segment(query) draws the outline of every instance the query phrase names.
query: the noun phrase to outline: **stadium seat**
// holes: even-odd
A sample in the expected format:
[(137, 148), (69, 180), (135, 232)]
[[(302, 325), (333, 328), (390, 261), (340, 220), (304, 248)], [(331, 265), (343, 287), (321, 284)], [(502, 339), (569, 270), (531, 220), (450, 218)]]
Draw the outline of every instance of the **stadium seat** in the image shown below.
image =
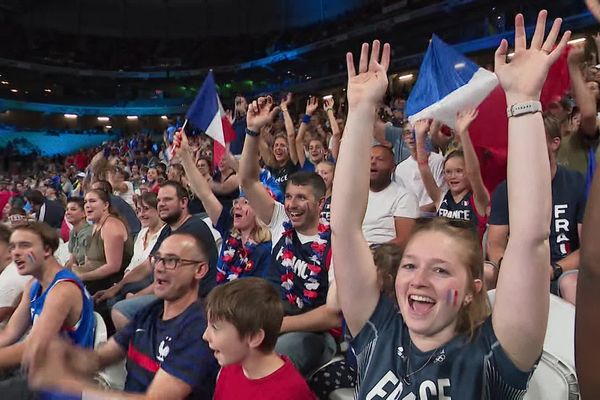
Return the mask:
[[(575, 307), (556, 296), (550, 294), (550, 307), (548, 323), (542, 356), (529, 384), (529, 388), (524, 400), (574, 400), (580, 398), (578, 384), (575, 370), (574, 349)], [(329, 400), (350, 400), (354, 398), (354, 389), (339, 389), (330, 394)], [(495, 290), (491, 290), (487, 293), (493, 306), (495, 298)]]
[[(550, 306), (548, 323), (542, 356), (530, 382), (528, 391), (525, 396), (525, 400), (556, 400), (579, 399), (579, 391), (575, 369), (574, 350), (575, 307), (556, 296), (550, 294)], [(493, 305), (495, 298), (495, 289), (487, 293)]]
[[(125, 359), (117, 364), (108, 367), (98, 373), (95, 379), (102, 387), (118, 390), (123, 390), (126, 376), (125, 363)], [(107, 327), (100, 313), (94, 312), (96, 323), (95, 329), (94, 348), (96, 349), (108, 340), (107, 333)]]

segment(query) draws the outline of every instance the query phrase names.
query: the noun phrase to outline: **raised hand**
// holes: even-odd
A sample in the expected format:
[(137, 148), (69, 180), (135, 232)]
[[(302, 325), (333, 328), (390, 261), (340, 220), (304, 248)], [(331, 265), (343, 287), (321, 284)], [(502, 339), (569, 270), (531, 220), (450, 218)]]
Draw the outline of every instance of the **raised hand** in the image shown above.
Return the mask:
[(286, 96), (281, 100), (280, 105), (280, 106), (282, 110), (286, 110), (288, 108), (292, 101), (293, 95), (291, 92), (288, 92)]
[(587, 6), (590, 11), (599, 22), (600, 20), (600, 4), (599, 0), (585, 0), (585, 2)]
[(478, 109), (471, 109), (469, 110), (464, 110), (457, 113), (456, 122), (455, 121), (456, 132), (459, 134), (465, 133), (468, 129), (472, 122), (477, 118), (478, 114)]
[(327, 97), (324, 101), (323, 107), (326, 112), (331, 109), (333, 109), (335, 102), (333, 98), (334, 97)]
[(429, 119), (425, 119), (423, 120), (419, 120), (414, 124), (415, 134), (416, 137), (421, 137), (426, 135), (429, 131), (431, 124), (432, 121)]
[(191, 150), (187, 136), (184, 131), (184, 130), (181, 129), (176, 132), (174, 136), (173, 143), (174, 148), (173, 154), (180, 151), (183, 152), (188, 152)]
[(356, 72), (352, 53), (347, 53), (346, 56), (348, 75), (348, 83), (347, 94), (349, 107), (352, 108), (361, 105), (366, 105), (375, 107), (382, 99), (388, 86), (387, 71), (390, 61), (390, 47), (388, 43), (384, 44), (382, 53), (380, 56), (380, 42), (376, 39), (372, 44), (371, 54), (369, 59), (369, 44), (363, 43), (360, 57), (358, 75)]
[(559, 17), (554, 22), (546, 40), (544, 41), (547, 11), (543, 10), (539, 13), (534, 33), (529, 50), (527, 46), (523, 15), (518, 13), (515, 19), (515, 53), (510, 63), (506, 62), (508, 47), (507, 39), (502, 40), (495, 54), (495, 72), (506, 95), (509, 105), (516, 102), (532, 100), (538, 100), (549, 69), (563, 51), (570, 37), (570, 31), (565, 32), (557, 47), (554, 48), (559, 32), (562, 21)]
[(585, 56), (585, 48), (583, 43), (576, 43), (570, 47), (568, 55), (567, 60), (570, 65), (577, 66), (583, 63)]
[(306, 115), (312, 116), (317, 109), (318, 107), (318, 101), (317, 97), (311, 96), (307, 101), (305, 113), (306, 113)]
[(271, 96), (266, 97), (260, 97), (249, 104), (247, 114), (247, 128), (254, 132), (259, 132), (262, 127), (273, 120), (279, 111), (279, 107), (273, 107), (273, 100)]

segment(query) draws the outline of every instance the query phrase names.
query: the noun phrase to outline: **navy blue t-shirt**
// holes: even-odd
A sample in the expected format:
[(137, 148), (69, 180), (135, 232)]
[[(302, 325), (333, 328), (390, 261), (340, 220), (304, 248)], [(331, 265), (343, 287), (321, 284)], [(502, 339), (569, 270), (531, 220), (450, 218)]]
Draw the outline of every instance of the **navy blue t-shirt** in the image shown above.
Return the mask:
[(218, 365), (208, 344), (201, 338), (207, 326), (203, 308), (199, 301), (192, 304), (181, 314), (169, 320), (162, 320), (164, 305), (163, 300), (158, 300), (138, 312), (133, 320), (124, 328), (114, 335), (115, 340), (127, 353), (125, 391), (133, 393), (145, 393), (150, 385), (157, 371), (161, 369), (174, 377), (183, 381), (192, 387), (192, 392), (187, 399), (211, 399), (213, 393), (218, 369)]
[[(578, 172), (559, 165), (552, 181), (552, 215), (549, 241), (550, 239), (551, 262), (557, 262), (579, 248), (580, 242), (578, 231), (578, 224), (583, 222), (586, 199), (585, 198), (585, 181), (583, 176)], [(489, 225), (509, 225), (507, 184), (504, 180), (496, 189), (492, 197), (492, 205)]]
[(300, 169), (298, 165), (293, 163), (290, 159), (284, 166), (279, 168), (267, 166), (267, 169), (275, 180), (280, 186), (282, 191), (285, 192), (286, 183), (287, 183), (289, 176), (296, 172)]
[(490, 316), (475, 332), (474, 338), (469, 342), (465, 336), (458, 336), (439, 348), (423, 353), (411, 342), (407, 326), (392, 300), (382, 295), (372, 316), (351, 343), (352, 349), (357, 358), (358, 372), (357, 389), (359, 399), (446, 399), (469, 400), (522, 399), (527, 389), (527, 384), (533, 371), (527, 372), (520, 371), (508, 357), (500, 345), (495, 335)]
[(213, 235), (208, 225), (198, 216), (192, 216), (182, 224), (177, 230), (173, 231), (169, 225), (165, 226), (162, 230), (150, 254), (157, 253), (162, 243), (172, 232), (189, 233), (197, 237), (200, 241), (204, 243), (209, 255), (209, 269), (205, 277), (201, 280), (200, 285), (199, 293), (201, 297), (205, 297), (215, 285), (216, 277), (216, 267), (218, 256), (215, 240)]
[[(247, 271), (242, 272), (239, 276), (240, 278), (247, 277), (257, 277), (264, 278), (268, 271), (271, 261), (271, 241), (267, 241), (258, 244), (247, 257), (252, 264), (252, 269)], [(223, 208), (215, 229), (220, 233), (222, 238), (223, 238), (219, 257), (217, 265), (217, 270), (223, 270), (225, 266), (223, 259), (224, 252), (227, 247), (227, 241), (230, 237), (231, 231), (233, 224), (233, 219), (229, 210)], [(235, 254), (234, 257), (239, 260), (239, 254)]]

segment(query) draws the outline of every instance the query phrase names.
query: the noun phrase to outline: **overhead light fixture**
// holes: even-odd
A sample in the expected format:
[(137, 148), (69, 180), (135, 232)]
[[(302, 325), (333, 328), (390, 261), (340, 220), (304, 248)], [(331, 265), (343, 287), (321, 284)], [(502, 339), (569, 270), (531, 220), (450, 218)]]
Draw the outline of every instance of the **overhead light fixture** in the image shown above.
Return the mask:
[(113, 127), (110, 125), (106, 125), (105, 127), (106, 129), (110, 129)]
[(102, 116), (98, 116), (100, 117), (97, 117), (97, 120), (101, 122), (107, 122), (111, 119), (108, 117)]
[(8, 85), (9, 83), (10, 82), (4, 80), (0, 82), (0, 83), (4, 85)]
[(74, 119), (78, 118), (78, 115), (74, 114), (67, 114), (69, 113), (65, 114), (64, 113), (64, 117), (68, 119)]
[(567, 42), (567, 44), (571, 45), (584, 42), (586, 41), (586, 37), (582, 38), (573, 39)]
[(50, 93), (53, 91), (51, 89), (47, 88), (43, 90), (45, 91), (43, 92)]
[(160, 118), (163, 120), (168, 120), (168, 117), (166, 115), (162, 115)]
[(126, 118), (129, 120), (137, 120), (138, 118), (138, 116), (127, 116)]
[(407, 74), (405, 75), (399, 76), (398, 79), (402, 81), (410, 80), (415, 76), (412, 74)]
[(19, 91), (16, 89), (10, 89), (11, 92), (16, 93)]

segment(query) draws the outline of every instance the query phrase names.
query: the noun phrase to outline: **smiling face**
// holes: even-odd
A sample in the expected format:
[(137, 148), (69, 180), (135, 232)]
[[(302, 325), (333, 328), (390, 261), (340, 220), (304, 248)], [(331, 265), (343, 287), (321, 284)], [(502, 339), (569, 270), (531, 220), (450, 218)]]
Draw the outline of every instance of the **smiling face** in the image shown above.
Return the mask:
[(450, 190), (452, 194), (457, 194), (470, 189), (469, 181), (465, 174), (465, 167), (464, 158), (461, 156), (456, 156), (447, 159), (444, 165), (444, 178), (447, 185)]
[(323, 161), (325, 154), (325, 149), (323, 143), (319, 140), (311, 140), (309, 144), (309, 157), (311, 162), (316, 165), (317, 164), (322, 161)]
[(147, 204), (142, 201), (140, 206), (137, 208), (136, 213), (141, 224), (145, 228), (150, 226), (154, 226), (158, 224), (160, 219), (157, 208), (151, 206)]
[(197, 168), (203, 176), (211, 175), (210, 174), (210, 166), (206, 159), (200, 159), (198, 161), (197, 159), (196, 166)]
[(233, 219), (233, 227), (239, 230), (243, 231), (254, 228), (256, 225), (256, 215), (252, 207), (244, 197), (239, 197), (238, 199), (234, 200), (232, 209)]
[(286, 139), (282, 137), (276, 137), (273, 144), (273, 153), (275, 160), (279, 163), (283, 163), (289, 159), (289, 153), (288, 144)]
[(180, 199), (177, 195), (177, 190), (172, 186), (168, 185), (160, 188), (157, 197), (158, 203), (157, 207), (160, 218), (168, 224), (172, 224), (178, 221), (182, 214), (185, 206), (187, 205), (187, 199)]
[(315, 172), (322, 177), (325, 183), (327, 190), (329, 191), (331, 190), (334, 176), (334, 166), (328, 162), (322, 162), (317, 165)]
[(85, 199), (84, 208), (87, 219), (94, 222), (99, 222), (108, 211), (109, 207), (109, 203), (103, 201), (95, 191), (91, 191), (85, 194)]
[(288, 182), (286, 189), (284, 205), (289, 219), (295, 229), (300, 231), (312, 228), (317, 225), (321, 208), (320, 199), (316, 198), (312, 187), (303, 185), (298, 185)]
[(432, 230), (417, 232), (406, 246), (395, 281), (396, 296), (400, 311), (407, 325), (413, 339), (417, 337), (440, 338), (440, 340), (448, 340), (454, 337), (460, 308), (472, 300), (471, 288), (467, 284), (469, 279), (468, 268), (457, 249), (464, 247), (464, 242), (445, 232)]
[(158, 177), (158, 172), (156, 168), (149, 168), (147, 174), (147, 179), (152, 182), (154, 182)]
[(233, 324), (224, 320), (214, 320), (209, 317), (207, 327), (202, 338), (207, 341), (210, 348), (214, 352), (214, 356), (221, 367), (232, 364), (236, 364), (242, 362), (246, 357), (250, 351), (250, 347), (246, 340), (240, 337), (239, 332)]

